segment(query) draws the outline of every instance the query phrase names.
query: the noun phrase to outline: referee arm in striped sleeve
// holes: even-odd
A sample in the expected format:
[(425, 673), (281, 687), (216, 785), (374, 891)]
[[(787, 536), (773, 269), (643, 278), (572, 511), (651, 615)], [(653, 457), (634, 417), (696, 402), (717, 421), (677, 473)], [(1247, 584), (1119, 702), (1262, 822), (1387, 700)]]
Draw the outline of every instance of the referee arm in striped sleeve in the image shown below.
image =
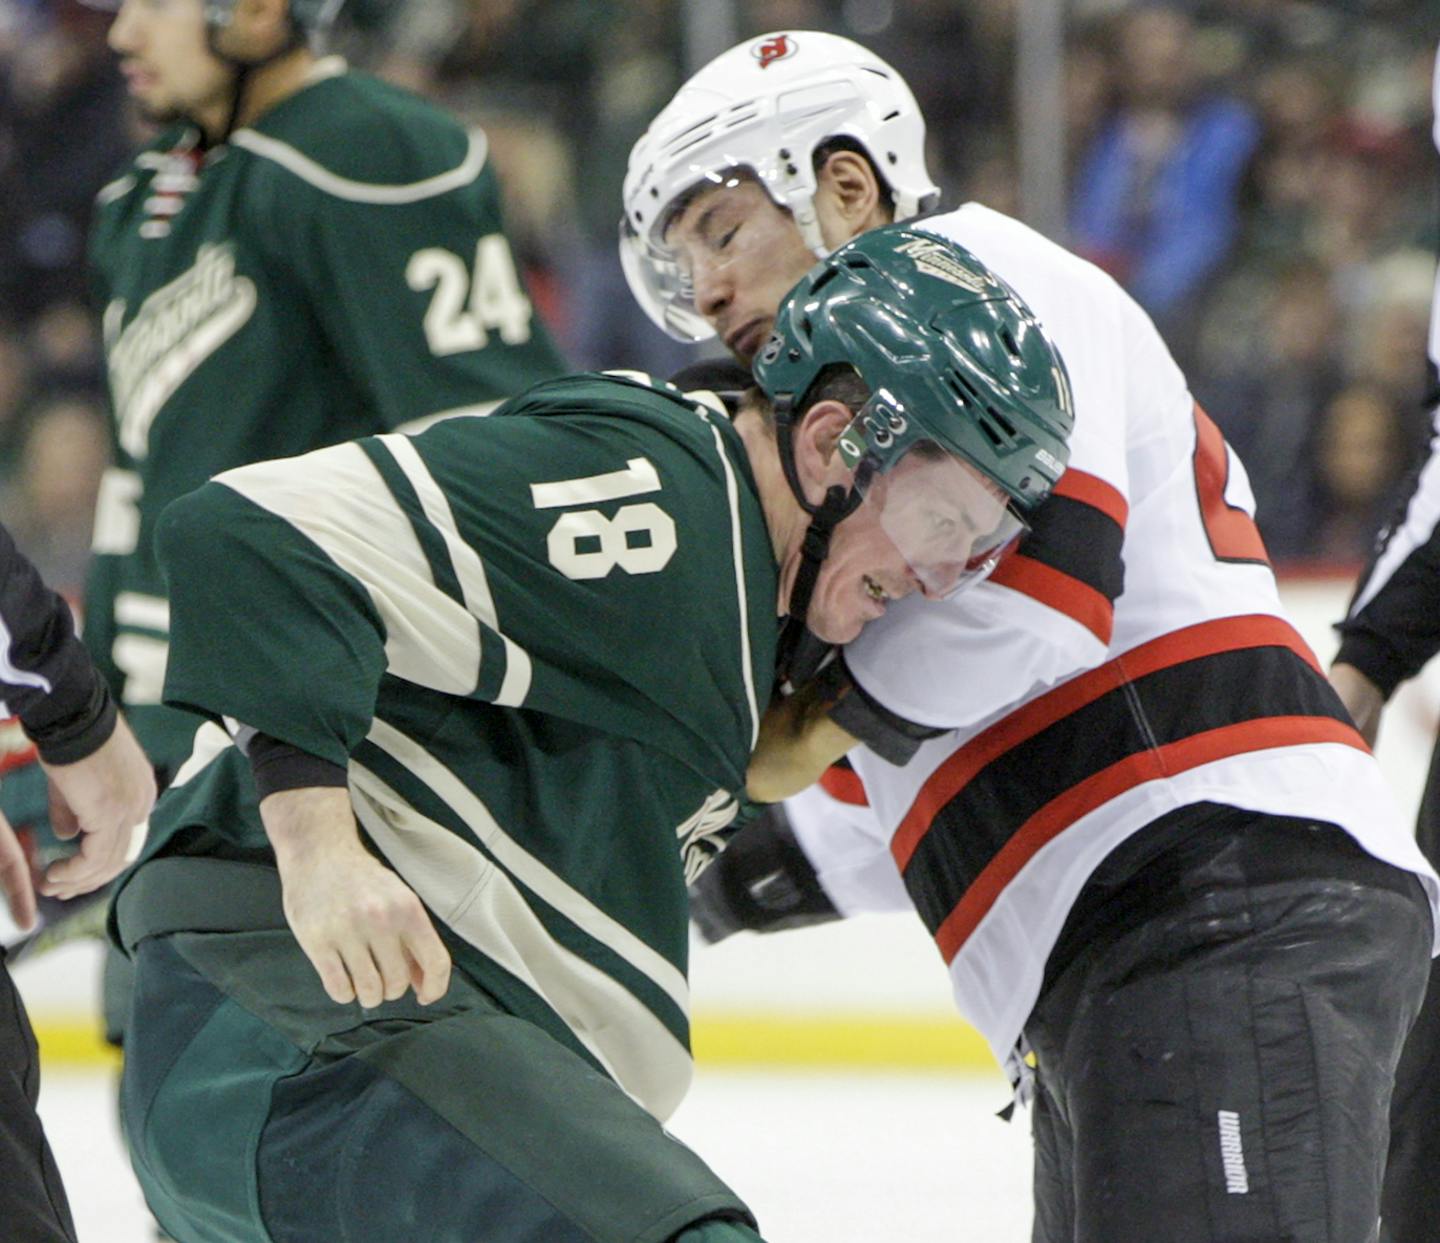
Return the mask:
[[(80, 838), (78, 853), (51, 866), (42, 884), (45, 892), (64, 899), (94, 889), (112, 879), (123, 868), (133, 828), (144, 820), (155, 797), (154, 773), (75, 634), (73, 619), (64, 600), (46, 587), (32, 564), (20, 553), (9, 533), (0, 527), (0, 692), (6, 712), (18, 716), (26, 733), (36, 745), (52, 787), (74, 815)], [(18, 925), (32, 925), (36, 909), (29, 866), (10, 826), (0, 817), (0, 888)]]
[(1438, 410), (1430, 453), (1392, 523), (1381, 532), (1375, 550), (1358, 583), (1345, 619), (1337, 625), (1342, 642), (1330, 672), (1332, 682), (1368, 743), (1374, 744), (1384, 706), (1399, 684), (1415, 675), (1440, 649), (1440, 414)]

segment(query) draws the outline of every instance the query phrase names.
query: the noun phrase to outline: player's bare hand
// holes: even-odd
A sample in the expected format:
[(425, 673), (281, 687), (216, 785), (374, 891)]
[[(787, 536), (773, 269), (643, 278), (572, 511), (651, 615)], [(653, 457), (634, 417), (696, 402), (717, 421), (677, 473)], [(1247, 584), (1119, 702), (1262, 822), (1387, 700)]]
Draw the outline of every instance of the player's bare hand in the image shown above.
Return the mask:
[(23, 931), (27, 931), (34, 925), (36, 917), (36, 901), (29, 862), (22, 845), (5, 817), (0, 813), (0, 891), (15, 923)]
[(40, 887), (46, 895), (66, 900), (95, 889), (113, 879), (125, 867), (136, 830), (146, 820), (157, 795), (153, 768), (123, 717), (108, 740), (86, 759), (63, 765), (42, 764), (50, 780), (52, 824), (58, 837), (79, 839), (79, 849), (75, 855), (49, 866)]
[(411, 988), (422, 1005), (439, 1000), (449, 988), (450, 957), (420, 900), (401, 878), (370, 854), (360, 841), (346, 790), (333, 788), (312, 788), (275, 793), (262, 800), (261, 811), (281, 875), (286, 917), (296, 938), (319, 975), (327, 994), (339, 1004), (355, 1001), (367, 1009), (398, 998)]
[(747, 768), (747, 794), (757, 802), (777, 802), (801, 791), (818, 781), (828, 767), (856, 745), (857, 740), (825, 715), (832, 704), (811, 683), (790, 696), (773, 702), (762, 719), (757, 742)]
[(1372, 748), (1375, 744), (1385, 703), (1385, 698), (1379, 687), (1357, 668), (1348, 664), (1338, 662), (1331, 668), (1329, 676), (1332, 685), (1350, 713), (1360, 733)]

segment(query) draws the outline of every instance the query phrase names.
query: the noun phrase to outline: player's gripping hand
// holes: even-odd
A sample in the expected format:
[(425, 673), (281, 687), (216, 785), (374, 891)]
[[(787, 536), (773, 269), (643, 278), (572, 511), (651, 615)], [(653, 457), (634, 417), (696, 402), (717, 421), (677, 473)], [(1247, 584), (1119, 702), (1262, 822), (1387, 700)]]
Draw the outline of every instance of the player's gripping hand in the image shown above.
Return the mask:
[(28, 931), (36, 921), (37, 908), (29, 861), (23, 847), (6, 818), (0, 813), (0, 892), (17, 927), (22, 931)]
[(91, 891), (113, 879), (125, 867), (136, 830), (147, 818), (157, 795), (153, 768), (123, 717), (118, 719), (110, 737), (93, 754), (73, 763), (54, 765), (41, 762), (50, 782), (52, 827), (61, 839), (79, 838), (77, 853), (50, 866), (39, 888), (48, 896), (66, 900)]
[(420, 1004), (436, 1002), (448, 991), (451, 959), (420, 900), (401, 878), (371, 855), (361, 843), (346, 789), (318, 787), (274, 792), (259, 805), (267, 833), (276, 854), (287, 921), (331, 998), (340, 1004), (356, 1001), (366, 1009), (401, 997), (412, 987)]

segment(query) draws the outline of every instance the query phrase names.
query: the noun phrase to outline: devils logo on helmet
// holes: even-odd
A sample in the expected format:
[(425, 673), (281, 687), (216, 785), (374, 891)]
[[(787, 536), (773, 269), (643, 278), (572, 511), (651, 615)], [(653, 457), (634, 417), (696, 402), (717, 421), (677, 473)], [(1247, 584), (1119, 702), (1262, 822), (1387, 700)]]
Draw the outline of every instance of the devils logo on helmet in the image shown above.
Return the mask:
[(773, 62), (787, 58), (795, 53), (796, 47), (788, 35), (781, 34), (755, 45), (751, 53), (759, 60), (761, 69), (767, 68)]

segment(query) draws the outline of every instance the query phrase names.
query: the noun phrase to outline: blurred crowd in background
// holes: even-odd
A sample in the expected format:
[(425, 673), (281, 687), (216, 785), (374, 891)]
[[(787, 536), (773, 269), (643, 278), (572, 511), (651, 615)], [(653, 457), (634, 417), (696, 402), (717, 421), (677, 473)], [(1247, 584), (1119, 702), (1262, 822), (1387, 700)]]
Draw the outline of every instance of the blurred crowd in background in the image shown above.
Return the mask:
[[(1055, 0), (1066, 4), (1067, 243), (1117, 277), (1157, 319), (1199, 398), (1247, 464), (1257, 497), (1259, 522), (1276, 562), (1356, 566), (1429, 438), (1426, 344), (1437, 244), (1437, 158), (1431, 137), (1431, 77), (1440, 22), (1440, 0)], [(354, 0), (340, 45), (352, 62), (421, 91), (487, 130), (508, 197), (508, 225), (540, 305), (576, 367), (626, 366), (666, 373), (691, 356), (653, 327), (628, 297), (614, 249), (628, 147), (688, 73), (682, 0)], [(0, 515), (53, 581), (73, 588), (82, 580), (96, 480), (107, 458), (102, 370), (83, 257), (92, 198), (148, 135), (131, 110), (104, 40), (109, 18), (72, 0), (0, 0)], [(822, 28), (866, 42), (907, 76), (930, 123), (931, 168), (950, 206), (973, 199), (1022, 217), (1015, 149), (1014, 51), (1021, 0), (754, 0), (738, 4), (738, 39), (778, 28)]]

